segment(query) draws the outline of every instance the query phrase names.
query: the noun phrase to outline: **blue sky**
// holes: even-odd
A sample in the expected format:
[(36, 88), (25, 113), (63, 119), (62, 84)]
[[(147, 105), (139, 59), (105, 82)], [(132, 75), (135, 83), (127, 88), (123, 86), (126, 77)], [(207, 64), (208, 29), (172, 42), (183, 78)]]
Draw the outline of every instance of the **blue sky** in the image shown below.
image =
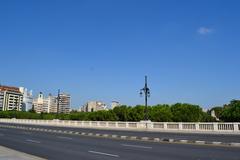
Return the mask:
[(226, 103), (232, 99), (240, 98), (240, 76), (239, 72), (240, 46), (240, 20), (240, 1), (216, 0), (165, 0), (151, 1), (133, 0), (100, 1), (60, 0), (41, 0), (31, 1), (6, 0), (0, 2), (0, 57), (1, 65), (0, 83), (6, 85), (23, 86), (33, 90), (35, 95), (42, 90), (46, 94), (51, 93), (56, 94), (58, 88), (72, 95), (72, 107), (78, 107), (90, 100), (102, 100), (109, 104), (113, 99), (129, 105), (143, 104), (143, 98), (139, 98), (139, 90), (144, 86), (144, 76), (148, 74), (151, 93), (150, 104), (184, 102), (198, 104), (205, 108)]

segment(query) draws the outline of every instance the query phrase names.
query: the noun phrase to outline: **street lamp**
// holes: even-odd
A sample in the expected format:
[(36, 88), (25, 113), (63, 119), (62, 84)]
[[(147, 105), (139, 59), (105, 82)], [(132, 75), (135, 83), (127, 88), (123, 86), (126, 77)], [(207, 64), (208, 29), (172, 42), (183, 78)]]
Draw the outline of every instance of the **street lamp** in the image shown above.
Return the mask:
[(57, 104), (57, 116), (59, 113), (59, 107), (60, 95), (60, 89), (58, 89)]
[(147, 110), (148, 105), (147, 102), (148, 104), (148, 99), (150, 96), (150, 90), (147, 85), (147, 76), (145, 76), (145, 84), (144, 89), (143, 87), (140, 91), (140, 95), (141, 97), (144, 93), (145, 99), (145, 119), (147, 122), (148, 118), (148, 108)]

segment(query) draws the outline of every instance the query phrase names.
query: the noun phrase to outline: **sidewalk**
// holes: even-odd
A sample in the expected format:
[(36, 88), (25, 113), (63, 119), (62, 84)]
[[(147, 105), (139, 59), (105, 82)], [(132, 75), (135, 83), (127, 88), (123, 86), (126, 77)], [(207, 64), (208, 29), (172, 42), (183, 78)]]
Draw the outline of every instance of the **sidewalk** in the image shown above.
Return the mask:
[(45, 160), (45, 159), (34, 156), (21, 152), (17, 151), (1, 146), (0, 147), (0, 160)]

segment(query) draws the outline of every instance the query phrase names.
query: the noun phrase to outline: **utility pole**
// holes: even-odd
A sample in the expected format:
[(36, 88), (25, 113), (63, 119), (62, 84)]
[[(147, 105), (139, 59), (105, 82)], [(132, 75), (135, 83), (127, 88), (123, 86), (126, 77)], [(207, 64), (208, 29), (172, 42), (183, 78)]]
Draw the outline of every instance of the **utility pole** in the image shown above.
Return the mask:
[(144, 89), (143, 87), (140, 91), (140, 96), (142, 96), (144, 92), (145, 100), (145, 119), (147, 122), (148, 118), (148, 99), (150, 96), (150, 90), (147, 85), (147, 76), (145, 76), (145, 84)]

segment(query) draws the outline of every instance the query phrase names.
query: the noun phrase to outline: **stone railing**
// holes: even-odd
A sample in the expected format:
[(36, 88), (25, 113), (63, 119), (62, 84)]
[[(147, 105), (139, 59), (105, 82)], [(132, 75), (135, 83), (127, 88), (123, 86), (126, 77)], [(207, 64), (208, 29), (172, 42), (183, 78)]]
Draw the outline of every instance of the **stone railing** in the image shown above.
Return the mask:
[(196, 123), (174, 122), (153, 122), (149, 121), (133, 122), (126, 122), (104, 121), (80, 121), (58, 120), (43, 120), (21, 119), (0, 119), (1, 124), (2, 123), (27, 124), (32, 125), (56, 126), (66, 127), (87, 128), (111, 129), (126, 130), (134, 130), (155, 131), (163, 131), (178, 132), (176, 131), (183, 132), (197, 132), (202, 133), (206, 132), (223, 133), (233, 133), (240, 134), (240, 123), (201, 123), (203, 122)]

